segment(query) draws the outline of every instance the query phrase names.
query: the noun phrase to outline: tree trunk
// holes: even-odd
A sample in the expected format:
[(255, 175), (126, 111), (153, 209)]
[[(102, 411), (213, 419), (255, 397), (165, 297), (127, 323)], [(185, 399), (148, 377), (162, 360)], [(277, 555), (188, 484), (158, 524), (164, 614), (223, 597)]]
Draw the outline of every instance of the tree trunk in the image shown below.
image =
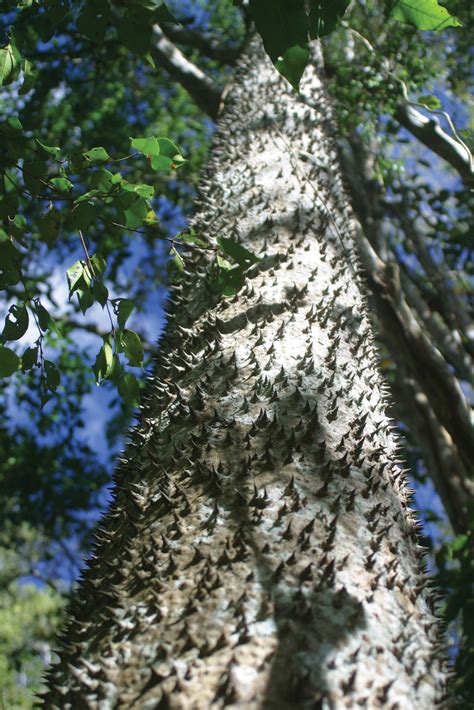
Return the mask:
[(446, 677), (441, 633), (433, 612), (433, 596), (424, 577), (416, 523), (407, 506), (409, 495), (397, 459), (397, 440), (385, 412), (385, 387), (379, 375), (361, 276), (357, 273), (350, 214), (339, 175), (330, 106), (316, 67), (307, 71), (301, 88), (316, 108), (305, 105), (271, 66), (255, 39), (240, 62), (219, 123), (203, 187), (204, 201), (193, 227), (208, 238), (232, 237), (263, 258), (250, 270), (246, 287), (234, 298), (217, 300), (206, 283), (207, 256), (192, 257), (190, 273), (172, 295), (169, 324), (139, 424), (117, 473), (116, 499), (97, 536), (98, 546), (78, 593), (57, 665), (52, 669), (45, 701), (48, 708), (293, 708), (431, 708), (442, 702)]

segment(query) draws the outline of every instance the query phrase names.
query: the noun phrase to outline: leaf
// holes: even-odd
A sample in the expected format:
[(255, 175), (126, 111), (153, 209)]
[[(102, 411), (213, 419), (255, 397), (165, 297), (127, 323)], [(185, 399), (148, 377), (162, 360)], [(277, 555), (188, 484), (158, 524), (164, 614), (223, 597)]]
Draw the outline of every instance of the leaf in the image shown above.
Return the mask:
[[(249, 10), (258, 32), (262, 38), (266, 52), (278, 70), (282, 69), (286, 78), (291, 77), (291, 81), (296, 82), (297, 75), (301, 76), (305, 66), (304, 62), (305, 54), (308, 50), (308, 20), (305, 10), (305, 0), (250, 0)], [(306, 56), (306, 63), (309, 56), (309, 52)], [(288, 54), (288, 50), (295, 50)]]
[(79, 260), (67, 269), (67, 277), (69, 289), (69, 296), (71, 296), (74, 292), (78, 286), (79, 281), (83, 275), (85, 263), (81, 260)]
[(44, 183), (47, 173), (47, 166), (44, 160), (37, 157), (31, 161), (25, 160), (23, 164), (23, 178), (26, 188), (34, 195), (39, 194), (45, 187)]
[(57, 190), (61, 192), (66, 192), (70, 191), (73, 187), (73, 183), (67, 178), (63, 177), (57, 177), (49, 180), (49, 184), (53, 186)]
[(36, 138), (35, 137), (35, 141), (40, 148), (50, 156), (54, 158), (54, 159), (58, 159), (60, 155), (60, 148), (46, 145)]
[(118, 327), (123, 330), (126, 322), (135, 308), (134, 302), (130, 299), (124, 298), (119, 299), (114, 299), (112, 302), (114, 312), (117, 317)]
[(102, 147), (95, 147), (86, 152), (83, 153), (84, 157), (89, 161), (93, 163), (98, 162), (104, 162), (110, 160), (110, 157), (106, 150)]
[(96, 252), (90, 258), (91, 263), (95, 274), (103, 274), (106, 269), (107, 263), (104, 257), (100, 254)]
[(0, 345), (0, 376), (1, 378), (10, 376), (19, 369), (21, 365), (21, 361), (14, 351), (6, 347)]
[(27, 309), (24, 304), (15, 304), (10, 307), (8, 315), (6, 316), (4, 329), (1, 338), (4, 341), (18, 340), (26, 333), (29, 323), (29, 317)]
[(60, 383), (60, 373), (58, 369), (55, 364), (51, 361), (46, 359), (44, 362), (44, 366), (46, 377), (46, 386), (49, 390), (54, 392), (57, 388)]
[(435, 110), (441, 108), (441, 103), (439, 99), (435, 96), (431, 95), (428, 95), (417, 98), (417, 103), (425, 106), (430, 109)]
[(460, 534), (452, 541), (451, 545), (451, 549), (453, 553), (459, 552), (464, 549), (467, 545), (469, 541), (469, 536), (465, 534)]
[(73, 229), (79, 229), (82, 231), (86, 231), (93, 221), (97, 220), (97, 211), (95, 205), (86, 201), (78, 203), (71, 212), (68, 222), (69, 226)]
[(40, 328), (45, 333), (53, 324), (52, 318), (47, 310), (39, 301), (36, 305), (36, 312)]
[(59, 211), (54, 207), (53, 207), (40, 217), (39, 224), (39, 230), (41, 235), (41, 239), (51, 248), (53, 246), (59, 235), (61, 224), (61, 216)]
[(457, 17), (451, 15), (446, 8), (439, 5), (437, 0), (396, 0), (390, 11), (389, 16), (405, 24), (407, 24), (419, 30), (431, 30), (438, 31), (450, 26), (455, 27), (463, 26)]
[(31, 369), (37, 364), (39, 348), (36, 346), (33, 347), (28, 347), (23, 354), (21, 361), (21, 365), (23, 372)]
[(149, 138), (140, 138), (130, 139), (131, 141), (132, 148), (136, 149), (139, 152), (149, 157), (154, 156), (158, 156), (160, 153), (160, 146), (157, 139), (154, 136)]
[(121, 334), (120, 341), (127, 358), (130, 365), (138, 367), (142, 365), (144, 354), (143, 346), (139, 335), (133, 331), (125, 329)]
[(108, 298), (109, 293), (107, 288), (101, 280), (95, 279), (93, 284), (92, 291), (95, 298), (99, 304), (103, 307), (106, 305)]
[(137, 184), (137, 185), (123, 181), (122, 185), (123, 189), (130, 192), (134, 192), (140, 196), (147, 199), (152, 199), (155, 193), (155, 188), (152, 186), (144, 184)]
[(230, 257), (243, 268), (247, 268), (253, 264), (257, 263), (261, 259), (244, 247), (238, 242), (233, 239), (223, 238), (221, 237), (217, 240), (223, 253)]
[(178, 278), (184, 271), (185, 266), (184, 261), (182, 257), (176, 249), (173, 246), (170, 251), (170, 258), (167, 263), (167, 269), (168, 273), (172, 279)]
[(295, 45), (284, 52), (281, 59), (280, 59), (275, 62), (275, 66), (279, 73), (286, 78), (296, 91), (298, 89), (300, 80), (303, 74), (308, 62), (310, 54), (308, 47), (302, 47), (298, 45)]
[(10, 241), (0, 242), (0, 288), (5, 288), (17, 284), (21, 277), (21, 273), (20, 266), (23, 256), (14, 246)]
[(0, 86), (9, 84), (15, 80), (18, 77), (22, 61), (22, 57), (16, 45), (13, 34), (9, 43), (6, 47), (0, 49)]
[(19, 208), (19, 198), (17, 192), (9, 192), (4, 195), (0, 201), (0, 217), (14, 217)]
[(25, 95), (34, 87), (38, 74), (32, 63), (27, 58), (23, 58), (22, 70), (23, 72), (23, 82), (19, 92), (20, 95)]
[(309, 26), (310, 38), (317, 39), (327, 35), (334, 31), (342, 18), (350, 3), (350, 0), (310, 0)]
[(79, 32), (83, 34), (96, 44), (100, 45), (103, 43), (107, 26), (107, 18), (105, 12), (107, 6), (106, 3), (89, 1), (85, 3), (81, 12), (77, 20), (77, 28)]
[(138, 406), (139, 402), (139, 393), (140, 389), (138, 380), (133, 373), (127, 373), (119, 380), (117, 389), (123, 400), (128, 406)]
[(100, 349), (92, 368), (96, 377), (96, 381), (98, 384), (112, 372), (114, 365), (114, 357), (112, 347), (108, 341), (104, 341), (104, 343)]

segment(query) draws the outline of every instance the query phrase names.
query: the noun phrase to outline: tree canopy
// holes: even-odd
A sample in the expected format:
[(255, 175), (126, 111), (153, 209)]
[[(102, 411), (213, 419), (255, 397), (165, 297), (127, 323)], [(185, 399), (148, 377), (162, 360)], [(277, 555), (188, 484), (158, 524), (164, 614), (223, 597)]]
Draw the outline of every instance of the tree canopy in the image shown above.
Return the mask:
[[(473, 8), (464, 0), (442, 5), (436, 0), (350, 1), (252, 0), (247, 3), (145, 0), (115, 1), (22, 0), (2, 3), (2, 33), (0, 53), (1, 117), (0, 283), (5, 320), (0, 338), (1, 426), (0, 498), (6, 513), (1, 528), (2, 593), (34, 620), (29, 638), (16, 636), (9, 613), (0, 622), (0, 636), (6, 674), (3, 704), (29, 705), (19, 687), (40, 682), (32, 660), (63, 605), (96, 513), (104, 504), (104, 487), (122, 432), (140, 398), (144, 370), (154, 355), (167, 283), (178, 279), (185, 268), (180, 245), (213, 253), (208, 282), (223, 297), (239, 295), (248, 267), (259, 258), (228, 238), (212, 243), (185, 226), (223, 92), (252, 21), (276, 69), (297, 89), (308, 60), (311, 40), (322, 38), (326, 73), (339, 120), (341, 157), (353, 206), (361, 227), (360, 244), (381, 335), (382, 364), (395, 396), (394, 415), (405, 434), (406, 453), (427, 523), (427, 540), (433, 551), (433, 568), (445, 596), (442, 612), (448, 621), (457, 620), (453, 650), (458, 666), (457, 687), (468, 703), (474, 681), (470, 667), (474, 653), (472, 531), (472, 425), (469, 410), (472, 376), (472, 239), (469, 230), (474, 179), (471, 126), (464, 105), (473, 89), (468, 47)], [(101, 407), (104, 435), (91, 439), (90, 418)], [(24, 578), (34, 578), (47, 586), (25, 587)]]

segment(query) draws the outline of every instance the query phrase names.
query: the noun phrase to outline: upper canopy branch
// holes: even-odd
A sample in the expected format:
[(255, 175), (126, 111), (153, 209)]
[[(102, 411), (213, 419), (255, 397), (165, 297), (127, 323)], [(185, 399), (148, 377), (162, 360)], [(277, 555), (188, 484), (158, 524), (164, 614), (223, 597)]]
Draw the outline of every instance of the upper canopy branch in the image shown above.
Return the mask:
[(173, 42), (181, 43), (191, 48), (197, 49), (210, 58), (229, 64), (233, 64), (237, 59), (241, 51), (241, 47), (229, 47), (220, 43), (212, 38), (207, 38), (198, 32), (172, 23), (162, 22), (160, 26), (165, 35)]
[(396, 120), (425, 145), (455, 168), (466, 183), (474, 183), (474, 170), (472, 164), (472, 156), (466, 147), (446, 133), (442, 128), (437, 118), (428, 118), (408, 103), (403, 103), (398, 106), (395, 115)]
[(168, 39), (158, 25), (153, 26), (153, 41), (150, 53), (157, 65), (164, 67), (174, 79), (178, 81), (190, 94), (200, 109), (212, 118), (216, 117), (220, 103), (221, 89), (198, 67), (186, 58), (182, 52)]

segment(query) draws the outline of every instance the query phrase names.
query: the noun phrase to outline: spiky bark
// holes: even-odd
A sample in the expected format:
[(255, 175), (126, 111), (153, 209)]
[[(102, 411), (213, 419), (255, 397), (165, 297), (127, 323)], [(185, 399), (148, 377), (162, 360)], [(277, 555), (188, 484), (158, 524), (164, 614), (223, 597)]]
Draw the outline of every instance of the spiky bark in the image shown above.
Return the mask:
[(141, 419), (117, 474), (116, 500), (99, 531), (97, 549), (80, 587), (57, 667), (53, 668), (45, 705), (50, 708), (308, 708), (431, 708), (442, 702), (445, 677), (439, 629), (433, 613), (433, 599), (422, 571), (421, 552), (403, 475), (397, 461), (397, 441), (385, 412), (384, 386), (378, 371), (362, 281), (357, 272), (349, 211), (339, 175), (330, 107), (316, 69), (308, 70), (302, 89), (316, 109), (304, 104), (278, 76), (255, 41), (241, 61), (218, 128), (203, 186), (204, 199), (194, 227), (209, 238), (234, 237), (263, 258), (250, 272), (247, 285), (235, 298), (216, 301), (206, 282), (207, 257), (193, 258), (189, 275), (173, 293), (169, 323)]

